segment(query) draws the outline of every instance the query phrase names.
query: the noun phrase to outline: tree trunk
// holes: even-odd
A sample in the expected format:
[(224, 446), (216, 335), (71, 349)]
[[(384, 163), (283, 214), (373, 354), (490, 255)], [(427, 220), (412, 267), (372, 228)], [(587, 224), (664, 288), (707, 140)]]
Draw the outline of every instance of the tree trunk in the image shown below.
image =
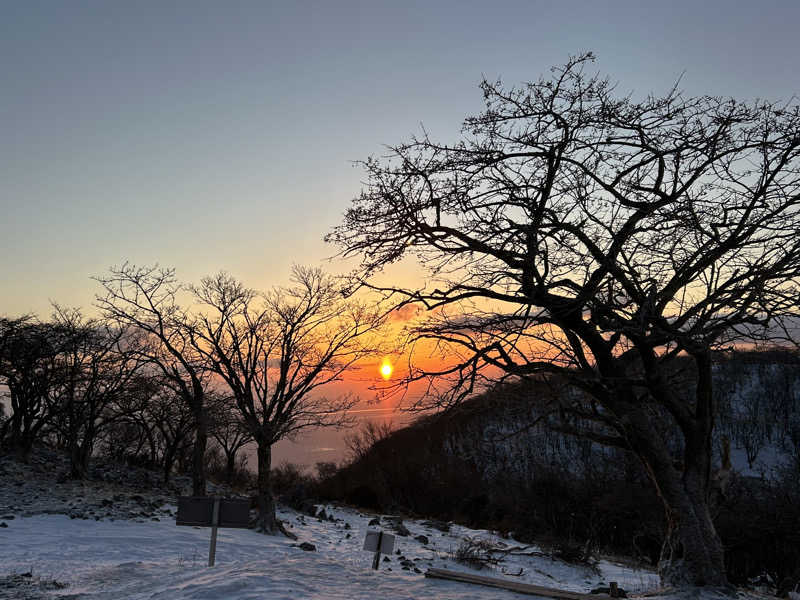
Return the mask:
[(10, 429), (8, 446), (10, 447), (19, 460), (25, 463), (29, 461), (32, 444), (29, 439), (25, 434), (25, 424), (21, 404), (15, 397), (12, 390), (11, 402), (12, 406), (10, 421)]
[(10, 445), (14, 452), (18, 460), (26, 464), (29, 463), (33, 447), (33, 438), (23, 433), (16, 436), (12, 436)]
[(70, 478), (81, 480), (86, 478), (88, 471), (88, 458), (84, 456), (81, 446), (75, 440), (71, 440), (69, 445), (70, 465)]
[[(5, 441), (9, 436), (8, 433), (10, 431), (11, 419), (7, 418), (4, 420), (0, 420), (0, 450), (4, 449)], [(5, 415), (0, 415), (1, 417)]]
[(705, 457), (691, 452), (691, 444), (687, 444), (683, 473), (671, 464), (650, 465), (652, 474), (665, 507), (668, 528), (659, 564), (660, 575), (664, 583), (673, 586), (713, 586), (726, 587), (728, 583), (725, 570), (723, 546), (714, 526), (709, 509), (709, 487), (704, 467)]
[(270, 477), (271, 471), (271, 444), (258, 440), (257, 445), (258, 473), (257, 478), (257, 498), (258, 516), (256, 528), (258, 532), (273, 534), (284, 531), (277, 518), (275, 510), (275, 501), (272, 493)]
[(156, 441), (154, 436), (150, 430), (147, 430), (147, 434), (149, 447), (149, 461), (152, 468), (156, 467), (157, 463), (157, 452)]
[(195, 431), (195, 439), (193, 449), (192, 482), (194, 496), (206, 496), (206, 490), (205, 463), (205, 458), (207, 442), (207, 421), (202, 401), (195, 403), (194, 409)]
[(89, 472), (89, 463), (93, 451), (95, 432), (94, 428), (89, 428), (84, 433), (82, 443), (77, 441), (77, 435), (73, 436), (75, 438), (70, 440), (70, 477), (73, 479), (87, 479)]
[(235, 470), (235, 466), (236, 450), (231, 451), (226, 451), (226, 472), (225, 470), (226, 483), (230, 485), (233, 480)]
[(162, 467), (163, 473), (163, 482), (165, 485), (169, 483), (170, 476), (174, 463), (175, 459), (176, 449), (170, 448), (166, 449), (165, 450)]
[[(645, 410), (632, 411), (626, 417), (627, 435), (632, 448), (642, 462), (663, 503), (666, 512), (667, 532), (659, 564), (659, 572), (664, 583), (674, 587), (695, 586), (728, 587), (725, 567), (723, 546), (714, 526), (710, 513), (711, 465), (712, 456), (711, 435), (714, 420), (703, 415), (713, 414), (709, 405), (696, 411), (691, 421), (684, 422), (682, 428), (684, 445), (682, 465), (676, 464), (667, 444), (653, 425), (651, 416)], [(698, 389), (698, 398), (709, 395), (709, 389)], [(705, 378), (699, 377), (701, 384)]]

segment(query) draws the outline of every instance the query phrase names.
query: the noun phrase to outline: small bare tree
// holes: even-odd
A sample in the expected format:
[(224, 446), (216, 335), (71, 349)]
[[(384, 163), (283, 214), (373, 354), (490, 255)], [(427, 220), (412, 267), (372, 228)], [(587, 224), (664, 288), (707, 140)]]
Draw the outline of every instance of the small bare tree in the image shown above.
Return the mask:
[(192, 464), (193, 494), (200, 497), (206, 495), (205, 456), (208, 435), (205, 402), (207, 375), (203, 363), (195, 348), (190, 342), (190, 334), (186, 314), (178, 303), (177, 297), (182, 288), (176, 279), (174, 269), (164, 269), (157, 267), (137, 267), (126, 262), (120, 267), (111, 268), (108, 275), (95, 278), (104, 288), (106, 294), (96, 297), (96, 305), (108, 319), (119, 323), (120, 327), (136, 329), (149, 336), (152, 342), (144, 352), (189, 409), (193, 417), (194, 435), (193, 460)]
[(366, 457), (370, 450), (379, 442), (388, 438), (396, 428), (391, 421), (385, 421), (381, 422), (373, 421), (368, 421), (361, 426), (359, 430), (345, 436), (345, 445), (348, 451), (348, 459), (352, 464)]
[(254, 440), (242, 419), (234, 398), (227, 394), (209, 394), (208, 402), (209, 424), (209, 433), (222, 451), (225, 457), (225, 479), (228, 484), (233, 483), (236, 467), (236, 456), (242, 448)]
[(185, 455), (190, 447), (193, 453), (198, 446), (192, 436), (196, 436), (196, 425), (194, 411), (181, 399), (182, 395), (181, 385), (177, 385), (173, 377), (159, 377), (154, 392), (144, 407), (143, 417), (148, 425), (154, 429), (158, 449), (157, 458), (162, 470), (164, 483), (168, 483), (179, 458)]
[(717, 410), (712, 391), (712, 352), (729, 344), (797, 336), (800, 290), (800, 110), (798, 103), (746, 102), (712, 97), (687, 98), (676, 89), (638, 101), (616, 94), (609, 81), (585, 71), (593, 56), (586, 54), (553, 71), (553, 76), (515, 88), (484, 80), (485, 111), (464, 121), (464, 138), (453, 146), (432, 141), (427, 135), (391, 149), (390, 158), (367, 160), (368, 184), (329, 239), (341, 245), (344, 254), (363, 257), (359, 277), (373, 288), (382, 267), (415, 255), (427, 272), (419, 288), (386, 285), (379, 287), (405, 304), (416, 303), (432, 311), (430, 318), (410, 333), (416, 348), (439, 346), (443, 359), (439, 366), (412, 359), (411, 379), (448, 378), (451, 385), (425, 399), (441, 406), (472, 394), (483, 380), (554, 375), (581, 392), (564, 398), (562, 430), (632, 451), (644, 466), (663, 501), (669, 527), (661, 575), (673, 584), (726, 584), (723, 547), (709, 513), (712, 436)]
[(319, 270), (294, 267), (292, 287), (274, 289), (266, 295), (259, 294), (224, 274), (204, 279), (193, 291), (203, 307), (194, 321), (192, 340), (198, 353), (203, 354), (208, 369), (224, 380), (234, 398), (242, 420), (257, 446), (258, 530), (269, 533), (285, 531), (276, 516), (270, 481), (272, 444), (305, 428), (341, 426), (349, 423), (346, 411), (354, 405), (356, 398), (349, 394), (325, 395), (320, 388), (339, 380), (361, 360), (375, 352), (380, 341), (376, 336), (383, 317), (378, 311), (347, 299), (336, 281)]

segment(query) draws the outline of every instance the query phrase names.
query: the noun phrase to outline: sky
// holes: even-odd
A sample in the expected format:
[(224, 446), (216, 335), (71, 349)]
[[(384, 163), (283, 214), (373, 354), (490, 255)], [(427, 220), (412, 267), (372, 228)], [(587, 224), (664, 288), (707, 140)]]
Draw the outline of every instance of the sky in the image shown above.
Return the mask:
[[(534, 80), (572, 55), (591, 49), (598, 57), (597, 69), (617, 82), (620, 93), (665, 93), (679, 77), (686, 94), (778, 99), (800, 93), (796, 58), (800, 53), (800, 2), (500, 1), (225, 1), (0, 1), (0, 315), (49, 314), (51, 301), (92, 311), (91, 304), (100, 287), (90, 279), (125, 261), (175, 267), (179, 278), (190, 283), (223, 269), (258, 290), (287, 282), (292, 263), (345, 271), (349, 265), (330, 258), (337, 250), (322, 241), (360, 190), (364, 174), (356, 163), (425, 129), (438, 141), (455, 141), (464, 117), (481, 111), (482, 99), (478, 86), (482, 76), (512, 84)], [(282, 442), (275, 455), (309, 463), (344, 453), (341, 432), (317, 435), (306, 456), (297, 453), (309, 444)], [(397, 419), (378, 408), (363, 418)]]
[[(481, 96), (477, 86), (482, 76), (511, 83), (533, 80), (572, 54), (591, 49), (598, 55), (597, 68), (619, 83), (618, 89), (638, 93), (666, 91), (680, 75), (686, 93), (783, 99), (800, 92), (797, 74), (799, 2), (504, 2), (440, 1), (133, 2), (27, 1), (0, 1), (0, 314), (49, 313), (49, 301), (89, 308), (98, 288), (90, 278), (123, 261), (176, 267), (179, 277), (190, 282), (224, 269), (256, 289), (286, 282), (292, 263), (319, 265), (337, 251), (321, 241), (360, 190), (363, 173), (355, 163), (426, 128), (437, 140), (455, 140), (463, 117), (481, 110)], [(332, 271), (344, 270), (345, 264), (324, 262)]]

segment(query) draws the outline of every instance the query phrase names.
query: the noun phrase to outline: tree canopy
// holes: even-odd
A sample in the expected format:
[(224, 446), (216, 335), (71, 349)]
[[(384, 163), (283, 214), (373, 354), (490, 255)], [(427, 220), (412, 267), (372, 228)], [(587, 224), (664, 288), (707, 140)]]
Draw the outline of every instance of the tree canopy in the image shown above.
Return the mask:
[[(454, 144), (438, 144), (427, 133), (391, 148), (389, 156), (365, 160), (366, 186), (327, 239), (338, 244), (343, 255), (361, 257), (357, 279), (403, 304), (416, 303), (428, 309), (428, 316), (410, 329), (411, 379), (447, 380), (424, 404), (449, 404), (474, 393), (481, 379), (557, 375), (582, 392), (563, 401), (574, 433), (632, 450), (642, 461), (663, 498), (672, 534), (664, 551), (670, 580), (723, 584), (722, 549), (708, 513), (711, 479), (711, 437), (716, 411), (711, 389), (711, 352), (738, 342), (778, 341), (793, 337), (800, 307), (800, 106), (797, 102), (743, 101), (708, 96), (687, 97), (676, 86), (661, 96), (619, 95), (610, 80), (590, 72), (593, 55), (583, 54), (552, 70), (552, 75), (517, 87), (483, 80), (484, 111), (464, 120), (462, 139)], [(417, 260), (426, 271), (418, 288), (377, 284), (376, 274), (405, 257)], [(676, 357), (689, 357), (695, 386), (688, 398), (675, 383)], [(412, 354), (421, 342), (436, 344), (443, 358), (441, 366), (422, 365)], [(661, 419), (679, 439), (677, 450), (662, 432)]]

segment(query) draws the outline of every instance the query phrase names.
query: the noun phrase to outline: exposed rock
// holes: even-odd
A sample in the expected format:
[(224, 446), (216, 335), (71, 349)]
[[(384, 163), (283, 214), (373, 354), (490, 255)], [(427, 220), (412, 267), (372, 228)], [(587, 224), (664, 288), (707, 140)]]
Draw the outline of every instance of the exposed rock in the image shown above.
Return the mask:
[(422, 522), (422, 525), (431, 528), (435, 529), (443, 533), (448, 533), (450, 530), (450, 524), (444, 521), (438, 520), (427, 520)]
[(427, 536), (423, 535), (419, 535), (414, 537), (414, 539), (424, 545), (426, 545), (429, 543), (429, 539)]
[[(185, 495), (190, 487), (190, 479), (185, 476), (175, 476), (169, 484), (164, 484), (160, 473), (99, 458), (93, 460), (88, 480), (67, 480), (57, 487), (56, 482), (58, 475), (68, 470), (70, 460), (62, 454), (46, 448), (35, 448), (31, 465), (10, 456), (0, 456), (0, 468), (3, 472), (0, 488), (0, 519), (9, 521), (15, 517), (26, 517), (44, 514), (63, 514), (75, 519), (139, 519), (144, 512), (148, 518), (171, 514), (168, 510), (159, 508), (165, 504), (174, 503), (178, 495)], [(48, 465), (48, 469), (42, 470), (35, 468), (40, 463)]]
[(316, 551), (316, 546), (308, 542), (304, 542), (298, 545), (298, 547), (305, 551)]
[(380, 524), (380, 518), (376, 518), (378, 517), (372, 519), (368, 522), (368, 526), (379, 526)]
[(411, 533), (403, 523), (402, 519), (398, 517), (387, 517), (386, 519), (389, 523), (389, 525), (394, 532), (399, 536), (408, 537)]

